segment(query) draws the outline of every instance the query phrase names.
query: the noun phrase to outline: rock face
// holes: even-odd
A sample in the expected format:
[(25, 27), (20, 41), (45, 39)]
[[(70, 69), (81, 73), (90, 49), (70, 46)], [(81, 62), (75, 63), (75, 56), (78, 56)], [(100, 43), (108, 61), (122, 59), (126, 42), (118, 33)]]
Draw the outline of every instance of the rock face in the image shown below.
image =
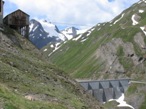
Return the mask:
[(144, 50), (146, 47), (144, 40), (144, 38), (141, 32), (139, 33), (138, 33), (134, 36), (134, 40), (143, 51), (144, 53)]
[[(120, 64), (119, 60), (122, 58), (126, 58), (132, 60), (133, 64), (136, 65), (140, 64), (139, 58), (136, 54), (132, 43), (130, 42), (124, 43), (121, 38), (117, 38), (119, 39), (114, 39), (111, 41), (103, 45), (101, 45), (95, 54), (96, 57), (99, 58), (100, 58), (106, 63), (105, 70), (104, 72), (115, 73), (115, 72), (118, 73), (124, 73), (125, 71), (124, 67), (123, 66), (121, 62)], [(144, 47), (145, 45), (145, 44), (143, 40), (142, 41), (143, 37), (141, 36), (137, 41), (137, 35), (139, 38), (139, 34), (142, 34), (140, 33), (135, 36), (135, 42), (141, 45), (142, 43)], [(122, 48), (122, 50), (123, 54), (119, 54), (122, 56), (118, 56), (118, 49), (119, 49)]]
[(118, 72), (124, 72), (124, 69), (122, 65), (120, 64), (118, 59), (116, 58), (118, 58), (116, 54), (117, 50), (118, 47), (123, 44), (122, 40), (120, 39), (113, 39), (112, 41), (104, 45), (101, 45), (101, 46), (97, 51), (95, 55), (98, 57), (96, 58), (102, 58), (102, 60), (106, 63), (105, 72), (111, 72), (109, 73)]

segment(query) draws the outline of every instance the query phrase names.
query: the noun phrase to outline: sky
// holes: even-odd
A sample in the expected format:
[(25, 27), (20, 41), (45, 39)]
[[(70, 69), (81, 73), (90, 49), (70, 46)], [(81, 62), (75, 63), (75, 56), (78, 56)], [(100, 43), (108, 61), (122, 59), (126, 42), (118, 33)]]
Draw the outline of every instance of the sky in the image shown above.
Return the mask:
[(18, 9), (20, 9), (30, 15), (30, 19), (45, 20), (46, 20), (55, 24), (61, 28), (61, 29), (67, 26), (74, 26), (79, 28), (83, 28), (93, 26), (97, 24), (98, 23), (100, 23), (112, 20), (113, 18), (119, 14), (124, 10), (129, 7), (133, 4), (139, 1), (140, 0), (3, 0), (5, 1), (4, 8), (4, 15), (6, 15)]

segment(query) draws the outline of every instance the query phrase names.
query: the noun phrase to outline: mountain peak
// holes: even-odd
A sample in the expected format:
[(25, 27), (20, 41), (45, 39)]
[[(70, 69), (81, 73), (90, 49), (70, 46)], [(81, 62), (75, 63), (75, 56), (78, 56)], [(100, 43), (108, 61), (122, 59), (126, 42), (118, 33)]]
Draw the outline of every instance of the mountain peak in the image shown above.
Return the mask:
[(87, 29), (83, 30), (81, 28), (81, 30), (75, 27), (69, 27), (65, 28), (65, 29), (61, 31), (67, 38), (69, 40), (76, 36), (80, 34), (82, 34), (87, 31)]
[(41, 48), (48, 44), (48, 43), (53, 42), (58, 42), (65, 41), (66, 39), (66, 38), (59, 30), (56, 25), (55, 25), (51, 23), (49, 23), (45, 20), (38, 20), (32, 19), (30, 22), (30, 34), (29, 38), (36, 47), (40, 49)]
[(39, 48), (41, 48), (48, 44), (49, 43), (58, 43), (58, 42), (60, 43), (64, 41), (69, 40), (76, 36), (77, 35), (81, 34), (85, 32), (85, 30), (83, 31), (78, 29), (78, 28), (71, 26), (73, 27), (68, 27), (61, 31), (59, 31), (58, 27), (52, 23), (51, 22), (47, 22), (47, 20), (39, 20), (31, 19), (30, 22), (30, 37), (29, 37), (32, 42)]

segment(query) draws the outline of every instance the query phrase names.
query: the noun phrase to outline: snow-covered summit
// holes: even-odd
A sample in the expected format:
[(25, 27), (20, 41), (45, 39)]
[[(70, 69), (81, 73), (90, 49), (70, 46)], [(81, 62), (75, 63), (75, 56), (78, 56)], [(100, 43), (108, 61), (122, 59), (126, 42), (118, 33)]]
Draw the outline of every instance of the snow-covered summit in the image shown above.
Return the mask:
[(65, 35), (61, 34), (59, 30), (56, 25), (55, 25), (50, 22), (45, 21), (47, 20), (39, 20), (39, 21), (41, 24), (44, 30), (48, 33), (49, 33), (48, 37), (50, 37), (55, 36), (60, 38), (61, 40), (65, 41), (66, 39)]
[(32, 19), (30, 22), (29, 28), (30, 27), (29, 33), (30, 33), (29, 37), (30, 41), (32, 41), (37, 48), (41, 48), (51, 42), (58, 42), (65, 41), (66, 39), (65, 35), (64, 35), (58, 30), (57, 26), (51, 23), (46, 22), (48, 21), (39, 20), (39, 21)]
[(68, 40), (72, 39), (73, 37), (77, 35), (77, 31), (78, 29), (74, 27), (70, 27), (66, 28), (62, 31), (61, 32), (66, 36)]
[(52, 24), (54, 23), (48, 22), (45, 20), (38, 20), (32, 19), (31, 21), (30, 19), (29, 31), (30, 35), (29, 36), (30, 41), (32, 41), (32, 42), (36, 47), (40, 49), (41, 48), (45, 46), (50, 43), (59, 43), (64, 42), (68, 40), (70, 40), (77, 36), (77, 35), (85, 33), (88, 29), (81, 29), (81, 30), (77, 28), (73, 27), (69, 27), (65, 29), (60, 32), (56, 25)]
[(62, 31), (61, 31), (67, 38), (69, 40), (73, 38), (77, 35), (85, 33), (88, 29), (80, 29), (73, 27), (69, 27), (67, 28)]

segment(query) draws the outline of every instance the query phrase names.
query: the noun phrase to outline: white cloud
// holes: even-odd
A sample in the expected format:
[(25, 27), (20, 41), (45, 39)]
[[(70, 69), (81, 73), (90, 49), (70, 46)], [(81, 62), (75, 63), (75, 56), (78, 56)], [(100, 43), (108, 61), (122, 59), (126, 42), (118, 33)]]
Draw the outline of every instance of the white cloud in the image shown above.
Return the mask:
[(64, 22), (74, 24), (82, 24), (86, 25), (91, 24), (96, 24), (99, 22), (109, 21), (110, 20), (121, 12), (126, 8), (139, 0), (115, 0), (111, 2), (108, 2), (108, 0), (5, 0), (5, 3), (10, 2), (16, 4), (18, 8), (19, 8), (31, 15), (31, 18), (37, 18), (44, 17), (45, 19), (49, 19), (50, 21), (59, 22)]

